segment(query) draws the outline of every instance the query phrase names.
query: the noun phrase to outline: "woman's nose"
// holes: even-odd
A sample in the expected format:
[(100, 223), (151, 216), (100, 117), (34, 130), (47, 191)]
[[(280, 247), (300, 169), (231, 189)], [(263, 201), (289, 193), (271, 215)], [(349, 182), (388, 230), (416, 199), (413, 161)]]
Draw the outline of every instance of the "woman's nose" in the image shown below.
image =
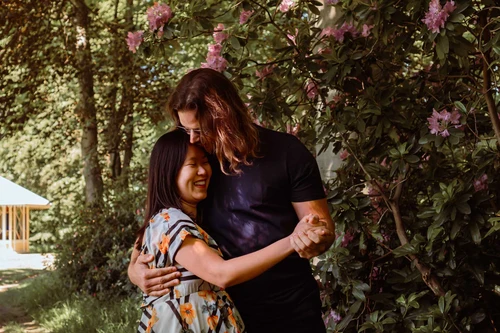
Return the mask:
[(207, 174), (207, 170), (206, 169), (203, 165), (200, 165), (198, 169), (198, 175), (203, 175)]

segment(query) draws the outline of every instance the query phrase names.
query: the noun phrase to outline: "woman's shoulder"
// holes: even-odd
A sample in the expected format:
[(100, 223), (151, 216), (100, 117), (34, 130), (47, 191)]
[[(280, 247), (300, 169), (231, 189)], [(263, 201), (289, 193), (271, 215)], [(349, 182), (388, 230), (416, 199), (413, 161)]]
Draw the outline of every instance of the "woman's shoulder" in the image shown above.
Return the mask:
[(153, 216), (151, 220), (151, 224), (170, 223), (180, 221), (191, 221), (192, 223), (192, 219), (186, 214), (179, 209), (175, 208), (167, 208), (160, 210), (158, 213)]

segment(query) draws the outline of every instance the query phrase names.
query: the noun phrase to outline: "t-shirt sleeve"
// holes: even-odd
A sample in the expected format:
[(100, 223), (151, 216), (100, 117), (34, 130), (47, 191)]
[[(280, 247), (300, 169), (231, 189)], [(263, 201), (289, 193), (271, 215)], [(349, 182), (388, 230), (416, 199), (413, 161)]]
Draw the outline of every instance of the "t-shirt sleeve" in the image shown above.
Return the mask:
[(325, 194), (318, 165), (314, 157), (304, 145), (295, 137), (293, 137), (287, 151), (287, 169), (291, 187), (291, 202), (302, 202), (316, 200), (325, 198)]

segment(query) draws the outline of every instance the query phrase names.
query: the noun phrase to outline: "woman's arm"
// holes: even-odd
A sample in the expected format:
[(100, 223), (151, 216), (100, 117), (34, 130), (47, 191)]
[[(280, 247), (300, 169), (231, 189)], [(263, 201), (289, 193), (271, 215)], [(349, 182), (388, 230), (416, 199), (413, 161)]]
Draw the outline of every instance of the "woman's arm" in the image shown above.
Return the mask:
[(175, 261), (200, 278), (222, 288), (226, 288), (252, 279), (261, 274), (294, 252), (289, 237), (284, 238), (258, 251), (243, 256), (228, 260), (225, 260), (220, 256), (202, 240), (188, 236), (176, 254)]
[[(294, 252), (289, 236), (278, 241), (258, 251), (239, 257), (228, 260), (222, 258), (202, 240), (188, 236), (183, 242), (175, 257), (175, 261), (182, 265), (188, 270), (202, 279), (220, 287), (225, 288), (253, 279), (281, 261)], [(324, 233), (324, 227), (309, 227), (310, 231), (320, 233)]]

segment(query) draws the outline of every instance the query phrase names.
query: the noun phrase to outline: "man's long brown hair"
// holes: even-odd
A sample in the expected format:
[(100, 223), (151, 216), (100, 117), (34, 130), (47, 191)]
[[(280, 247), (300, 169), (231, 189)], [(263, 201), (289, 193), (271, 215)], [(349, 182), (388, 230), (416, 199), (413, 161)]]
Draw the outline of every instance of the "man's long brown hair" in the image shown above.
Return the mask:
[(241, 173), (240, 164), (251, 165), (251, 159), (257, 157), (257, 151), (259, 142), (257, 129), (253, 124), (249, 112), (232, 83), (222, 74), (214, 70), (206, 68), (202, 68), (191, 71), (182, 78), (170, 97), (167, 108), (172, 117), (179, 123), (178, 111), (196, 110), (201, 132), (200, 139), (201, 145), (210, 153), (215, 153), (224, 174)]

